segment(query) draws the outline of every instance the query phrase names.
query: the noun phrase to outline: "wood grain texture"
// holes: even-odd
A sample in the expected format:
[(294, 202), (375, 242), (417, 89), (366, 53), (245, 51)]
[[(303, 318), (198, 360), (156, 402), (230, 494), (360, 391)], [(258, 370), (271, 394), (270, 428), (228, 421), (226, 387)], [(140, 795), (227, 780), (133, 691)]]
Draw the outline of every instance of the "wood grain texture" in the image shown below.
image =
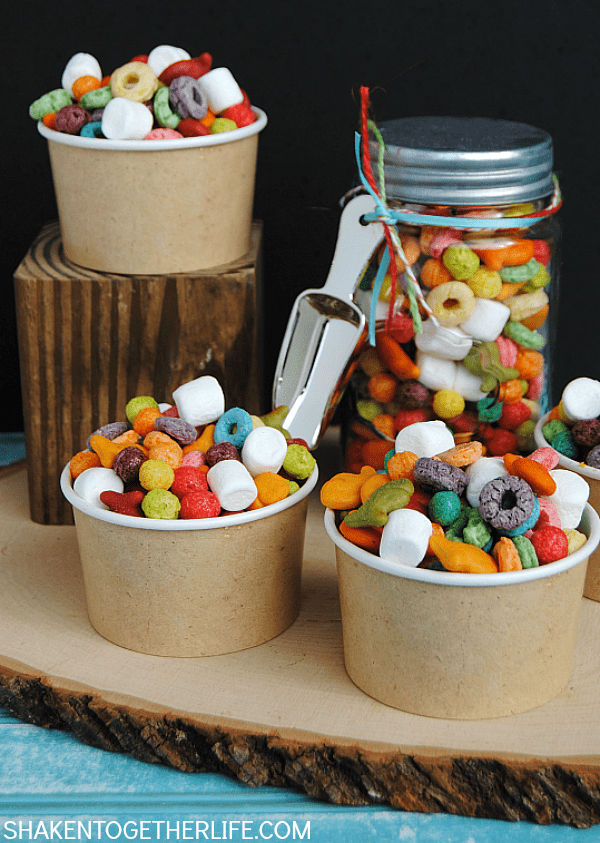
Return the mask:
[(270, 643), (237, 654), (201, 659), (174, 659), (145, 656), (115, 647), (95, 633), (87, 620), (74, 528), (37, 525), (28, 520), (24, 471), (0, 477), (0, 578), (0, 703), (23, 721), (47, 728), (71, 731), (82, 743), (185, 771), (219, 772), (255, 787), (270, 785), (291, 789), (337, 805), (387, 804), (399, 810), (563, 824), (583, 829), (600, 823), (599, 651), (600, 605), (584, 599), (572, 678), (564, 692), (551, 702), (524, 714), (481, 721), (449, 721), (410, 715), (381, 704), (357, 690), (345, 672), (335, 569), (322, 521), (322, 510), (316, 496), (309, 505), (301, 615), (295, 625)]
[(243, 406), (251, 412), (261, 412), (261, 223), (254, 223), (249, 254), (234, 263), (191, 274), (152, 276), (109, 275), (81, 268), (64, 258), (58, 222), (45, 227), (14, 274), (27, 455), (31, 466), (30, 477), (31, 516), (37, 522), (50, 524), (73, 523), (70, 509), (57, 493), (60, 472), (72, 455), (83, 447), (89, 434), (106, 422), (124, 419), (126, 402), (135, 395), (151, 394), (159, 401), (170, 401), (174, 388), (201, 375), (214, 375), (223, 386), (228, 406)]

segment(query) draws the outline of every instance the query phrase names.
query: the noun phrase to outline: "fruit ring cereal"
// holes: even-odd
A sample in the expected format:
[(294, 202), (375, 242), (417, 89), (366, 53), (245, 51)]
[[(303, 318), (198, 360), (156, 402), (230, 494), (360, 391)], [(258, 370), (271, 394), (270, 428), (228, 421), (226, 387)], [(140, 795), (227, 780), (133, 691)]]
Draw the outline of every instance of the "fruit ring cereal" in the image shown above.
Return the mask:
[(479, 498), (479, 509), (483, 518), (502, 534), (507, 536), (523, 534), (535, 524), (539, 515), (539, 503), (528, 483), (520, 478), (511, 475), (506, 477), (499, 478), (491, 481), (482, 488)]
[(113, 97), (122, 97), (142, 103), (151, 99), (159, 87), (159, 80), (147, 63), (135, 61), (128, 63), (112, 72), (110, 83), (111, 90)]
[(427, 304), (440, 324), (447, 327), (457, 326), (466, 321), (472, 314), (475, 304), (475, 295), (468, 285), (459, 281), (451, 281), (436, 287), (429, 293), (426, 300)]

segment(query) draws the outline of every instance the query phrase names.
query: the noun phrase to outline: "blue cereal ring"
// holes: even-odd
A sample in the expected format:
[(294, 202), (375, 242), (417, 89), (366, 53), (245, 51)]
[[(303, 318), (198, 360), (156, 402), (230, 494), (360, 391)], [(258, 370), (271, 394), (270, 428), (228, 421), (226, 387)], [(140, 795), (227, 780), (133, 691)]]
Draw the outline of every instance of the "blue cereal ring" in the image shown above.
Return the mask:
[(220, 416), (216, 423), (214, 431), (214, 437), (215, 443), (228, 442), (239, 449), (243, 446), (245, 440), (253, 428), (253, 424), (252, 419), (249, 413), (241, 408), (235, 407), (227, 411)]
[(83, 126), (80, 132), (80, 137), (99, 138), (103, 138), (105, 137), (102, 131), (102, 125), (101, 121), (96, 121), (87, 123)]
[(540, 506), (538, 498), (534, 496), (533, 510), (530, 516), (519, 526), (511, 530), (497, 530), (500, 534), (510, 538), (512, 538), (523, 535), (526, 532), (534, 527), (537, 522), (540, 515)]

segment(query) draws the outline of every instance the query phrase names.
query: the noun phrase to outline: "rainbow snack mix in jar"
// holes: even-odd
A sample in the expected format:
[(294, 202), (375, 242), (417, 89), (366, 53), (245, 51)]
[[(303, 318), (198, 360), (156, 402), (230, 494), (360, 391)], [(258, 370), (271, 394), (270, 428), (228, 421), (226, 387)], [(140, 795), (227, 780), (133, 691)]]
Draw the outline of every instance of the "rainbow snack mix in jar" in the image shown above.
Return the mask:
[(383, 123), (380, 129), (367, 118), (364, 88), (362, 136), (357, 136), (357, 157), (362, 185), (374, 198), (380, 210), (373, 216), (385, 224), (386, 238), (364, 272), (354, 296), (369, 321), (368, 341), (356, 353), (357, 368), (352, 380), (353, 416), (350, 420), (346, 464), (350, 471), (367, 464), (381, 471), (382, 461), (396, 435), (409, 424), (440, 420), (454, 435), (456, 443), (479, 440), (490, 457), (533, 451), (535, 423), (551, 406), (551, 351), (555, 331), (560, 229), (555, 215), (561, 204), (560, 191), (552, 170), (552, 140), (546, 132), (523, 124), (479, 118), (406, 118)]
[(267, 507), (294, 494), (312, 474), (316, 464), (305, 443), (298, 439), (291, 439), (280, 423), (288, 408), (278, 408), (259, 418), (238, 407), (225, 410), (225, 398), (219, 382), (211, 376), (202, 376), (179, 387), (173, 393), (173, 404), (160, 404), (151, 396), (135, 396), (125, 407), (127, 422), (110, 422), (91, 434), (85, 448), (73, 456), (69, 465), (73, 490), (91, 505), (134, 517), (171, 520), (213, 518), (243, 511)]
[(456, 445), (450, 429), (440, 420), (413, 423), (398, 432), (394, 444), (384, 458), (384, 470), (379, 472), (367, 464), (358, 472), (341, 472), (326, 482), (321, 489), (321, 503), (335, 512), (338, 529), (346, 539), (361, 548), (397, 564), (459, 573), (484, 574), (521, 570), (558, 561), (580, 549), (586, 543), (586, 535), (578, 529), (590, 492), (587, 481), (572, 472), (558, 468), (558, 454), (551, 447), (536, 449), (527, 457), (507, 452), (503, 457), (484, 456), (482, 442), (473, 441)]
[(231, 131), (252, 124), (256, 118), (248, 97), (227, 67), (212, 67), (212, 55), (206, 52), (195, 58), (182, 48), (161, 44), (145, 54), (134, 57), (105, 76), (97, 59), (88, 53), (80, 52), (73, 55), (66, 64), (61, 79), (61, 87), (52, 89), (31, 104), (29, 111), (30, 116), (52, 130), (83, 137), (117, 140), (170, 140)]

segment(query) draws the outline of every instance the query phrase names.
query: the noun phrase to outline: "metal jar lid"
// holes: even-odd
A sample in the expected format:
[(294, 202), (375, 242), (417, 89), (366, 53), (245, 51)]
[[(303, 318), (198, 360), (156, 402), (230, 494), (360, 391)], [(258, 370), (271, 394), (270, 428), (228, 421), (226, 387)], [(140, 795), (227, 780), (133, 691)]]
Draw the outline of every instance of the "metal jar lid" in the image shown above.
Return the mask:
[[(426, 204), (455, 205), (498, 205), (522, 203), (549, 196), (553, 191), (553, 153), (551, 136), (543, 130), (521, 123), (485, 118), (437, 117), (411, 117), (382, 122), (379, 127), (385, 146), (384, 160), (387, 199)], [(376, 173), (379, 151), (379, 144), (372, 139), (369, 144), (372, 163)]]

